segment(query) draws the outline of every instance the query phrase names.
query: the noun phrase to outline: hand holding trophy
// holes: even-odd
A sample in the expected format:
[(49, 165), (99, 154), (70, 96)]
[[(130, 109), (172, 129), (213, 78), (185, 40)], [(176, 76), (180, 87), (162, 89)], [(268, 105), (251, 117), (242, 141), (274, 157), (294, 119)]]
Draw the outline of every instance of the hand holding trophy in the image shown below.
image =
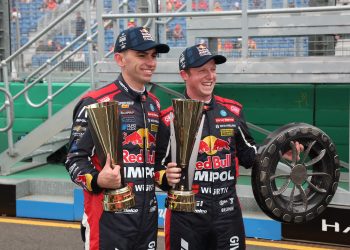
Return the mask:
[(204, 104), (203, 102), (187, 99), (173, 99), (172, 101), (174, 112), (173, 120), (170, 124), (170, 130), (171, 150), (172, 162), (176, 162), (177, 166), (181, 168), (181, 174), (180, 181), (168, 192), (168, 196), (166, 200), (166, 206), (170, 209), (175, 211), (192, 212), (195, 210), (195, 201), (194, 194), (192, 191), (192, 185), (200, 140), (204, 121), (204, 117), (202, 115)]
[(106, 163), (108, 153), (110, 156), (111, 162), (111, 166), (116, 165), (120, 165), (121, 188), (117, 189), (106, 189), (104, 192), (103, 207), (104, 211), (111, 211), (109, 212), (121, 211), (125, 209), (133, 207), (135, 203), (134, 195), (131, 188), (127, 185), (125, 185), (124, 178), (121, 137), (120, 120), (118, 109), (118, 102), (114, 101), (110, 102), (105, 102), (92, 104), (87, 107), (89, 122), (89, 126), (100, 163), (104, 166)]

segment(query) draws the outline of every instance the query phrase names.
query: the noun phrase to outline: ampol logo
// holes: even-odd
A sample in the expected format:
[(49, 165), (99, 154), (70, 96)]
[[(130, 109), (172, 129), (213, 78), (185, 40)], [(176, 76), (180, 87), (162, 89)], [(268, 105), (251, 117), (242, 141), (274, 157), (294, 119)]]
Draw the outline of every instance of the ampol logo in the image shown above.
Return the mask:
[(230, 149), (229, 143), (230, 142), (216, 137), (214, 136), (208, 136), (206, 137), (200, 141), (199, 150), (197, 151), (201, 154), (205, 153), (208, 155), (213, 155), (217, 153), (217, 151), (228, 150)]

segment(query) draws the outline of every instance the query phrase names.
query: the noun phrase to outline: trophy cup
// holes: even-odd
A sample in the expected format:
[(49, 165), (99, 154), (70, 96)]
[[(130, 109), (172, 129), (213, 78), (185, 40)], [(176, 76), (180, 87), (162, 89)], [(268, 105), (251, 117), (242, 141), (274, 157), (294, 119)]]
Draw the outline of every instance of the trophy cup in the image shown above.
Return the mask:
[(166, 201), (166, 206), (170, 209), (175, 211), (192, 212), (195, 210), (195, 199), (194, 194), (192, 191), (192, 185), (198, 153), (198, 150), (202, 132), (204, 121), (204, 117), (202, 114), (204, 103), (199, 101), (186, 99), (173, 99), (172, 102), (174, 110), (174, 116), (170, 123), (170, 130), (171, 152), (172, 161), (177, 163), (177, 166), (182, 169), (181, 174), (180, 182), (175, 185), (168, 193)]
[(114, 101), (111, 102), (105, 102), (92, 104), (87, 106), (87, 110), (89, 121), (88, 125), (90, 130), (95, 147), (101, 166), (105, 166), (107, 154), (110, 154), (112, 164), (116, 164), (121, 166), (120, 170), (122, 187), (118, 189), (106, 189), (103, 194), (103, 210), (112, 212), (121, 211), (125, 209), (133, 207), (135, 204), (135, 197), (130, 186), (125, 185), (122, 152), (122, 143), (120, 125), (120, 118), (118, 110), (118, 102)]

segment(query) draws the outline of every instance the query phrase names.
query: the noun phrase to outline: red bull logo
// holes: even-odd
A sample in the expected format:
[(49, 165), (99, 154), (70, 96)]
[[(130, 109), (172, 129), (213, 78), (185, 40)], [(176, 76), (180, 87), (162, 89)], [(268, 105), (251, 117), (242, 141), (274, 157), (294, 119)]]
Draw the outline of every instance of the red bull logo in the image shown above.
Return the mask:
[(217, 138), (214, 143), (213, 148), (214, 151), (221, 151), (225, 149), (228, 150), (230, 149), (229, 144), (229, 142), (228, 141)]
[(196, 170), (211, 169), (225, 168), (230, 167), (232, 163), (231, 158), (231, 154), (226, 154), (225, 157), (225, 159), (222, 159), (218, 156), (207, 156), (207, 160), (205, 161), (197, 161), (196, 164)]
[(76, 179), (75, 177), (75, 181), (78, 185), (80, 182), (82, 186), (89, 191), (92, 191), (91, 184), (92, 179), (92, 175), (90, 174), (87, 174), (83, 175), (77, 175)]
[(156, 144), (156, 138), (150, 133), (148, 129), (143, 129), (143, 128), (136, 131), (135, 131), (128, 135), (125, 131), (123, 134), (123, 141), (122, 145), (129, 145), (127, 144), (137, 145), (141, 148), (143, 148), (144, 140), (145, 137), (146, 147), (147, 149), (151, 147), (152, 145), (155, 146)]
[(201, 154), (206, 153), (211, 151), (210, 147), (205, 141), (201, 140), (200, 143), (198, 152)]
[(197, 151), (201, 154), (205, 153), (208, 155), (213, 155), (217, 153), (217, 151), (221, 151), (225, 149), (225, 150), (229, 150), (230, 148), (229, 143), (230, 143), (229, 139), (228, 141), (218, 138), (217, 138), (214, 136), (208, 136), (206, 137), (200, 141), (199, 150)]
[(84, 175), (78, 175), (75, 180), (76, 183), (80, 183), (85, 186), (86, 186), (86, 176)]
[(150, 133), (149, 133), (147, 129), (147, 134), (146, 138), (147, 144), (147, 148), (149, 148), (153, 145), (154, 147), (156, 144), (156, 140), (155, 136), (154, 136)]
[(138, 154), (133, 154), (131, 153), (127, 150), (123, 150), (123, 162), (126, 163), (143, 163), (145, 162), (150, 164), (154, 164), (155, 162), (155, 151), (149, 152), (151, 151), (147, 150), (146, 155), (146, 160), (144, 156), (144, 151), (141, 149)]
[(126, 145), (130, 144), (135, 145), (140, 145), (138, 146), (143, 147), (143, 130), (145, 129), (140, 129), (128, 135), (125, 131), (123, 134), (123, 141), (122, 145)]

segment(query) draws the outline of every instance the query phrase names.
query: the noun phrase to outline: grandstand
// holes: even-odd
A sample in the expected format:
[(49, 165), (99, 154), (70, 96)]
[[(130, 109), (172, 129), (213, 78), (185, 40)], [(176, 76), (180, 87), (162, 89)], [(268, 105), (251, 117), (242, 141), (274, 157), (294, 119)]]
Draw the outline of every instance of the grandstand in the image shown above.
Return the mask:
[[(344, 0), (216, 0), (206, 0), (207, 5), (200, 5), (198, 0), (177, 1), (177, 5), (167, 6), (168, 0), (153, 1), (141, 0), (109, 0), (97, 1), (96, 6), (90, 6), (90, 0), (60, 1), (55, 10), (47, 10), (42, 6), (43, 0), (13, 0), (0, 2), (0, 54), (1, 60), (0, 109), (0, 190), (9, 190), (15, 194), (4, 198), (0, 210), (3, 215), (11, 216), (79, 221), (82, 215), (82, 190), (71, 182), (63, 166), (70, 129), (72, 111), (76, 102), (85, 91), (112, 82), (120, 71), (113, 60), (112, 54), (116, 33), (132, 25), (146, 25), (156, 40), (167, 43), (171, 48), (170, 54), (159, 57), (157, 70), (153, 78), (155, 83), (181, 93), (185, 88), (178, 74), (178, 56), (185, 47), (198, 43), (206, 43), (212, 51), (228, 56), (228, 62), (218, 68), (217, 94), (234, 99), (244, 104), (246, 116), (257, 142), (262, 142), (268, 132), (290, 122), (305, 122), (321, 128), (334, 140), (341, 162), (340, 185), (330, 205), (348, 212), (350, 205), (349, 164), (350, 48), (350, 0)], [(265, 216), (254, 200), (250, 185), (250, 172), (242, 169), (238, 188), (241, 199), (248, 236), (275, 240), (288, 239), (323, 242), (350, 246), (350, 241), (343, 236), (326, 237), (320, 231), (320, 238), (314, 239), (289, 234), (290, 228)], [(150, 85), (150, 90), (160, 97), (162, 106), (167, 107), (175, 93)], [(85, 29), (81, 35), (76, 36), (76, 15), (78, 11), (85, 20)], [(183, 37), (178, 39), (173, 38), (173, 30), (177, 24), (182, 27)], [(159, 226), (163, 223), (164, 207), (160, 207)], [(164, 193), (158, 192), (159, 205), (164, 203)], [(217, 1), (223, 10), (218, 11), (213, 8)], [(49, 40), (53, 41), (54, 47), (47, 46)]]

